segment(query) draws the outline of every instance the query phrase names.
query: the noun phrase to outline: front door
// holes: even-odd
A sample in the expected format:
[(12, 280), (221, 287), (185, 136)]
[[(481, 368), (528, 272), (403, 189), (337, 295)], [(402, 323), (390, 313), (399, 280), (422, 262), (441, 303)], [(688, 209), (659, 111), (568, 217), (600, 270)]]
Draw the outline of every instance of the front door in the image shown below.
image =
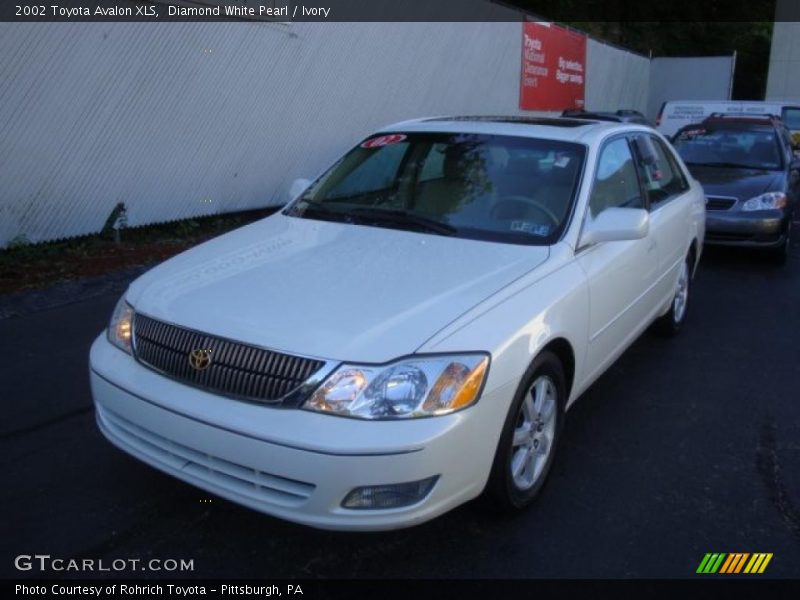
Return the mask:
[[(658, 277), (659, 265), (656, 237), (652, 229), (644, 239), (598, 243), (578, 250), (577, 260), (586, 274), (590, 300), (590, 322), (588, 334), (587, 357), (588, 377), (592, 379), (618, 357), (649, 323), (655, 308), (654, 285)], [(646, 199), (642, 192), (628, 139), (623, 136), (607, 141), (601, 150), (585, 219), (590, 222), (608, 207), (647, 209)]]

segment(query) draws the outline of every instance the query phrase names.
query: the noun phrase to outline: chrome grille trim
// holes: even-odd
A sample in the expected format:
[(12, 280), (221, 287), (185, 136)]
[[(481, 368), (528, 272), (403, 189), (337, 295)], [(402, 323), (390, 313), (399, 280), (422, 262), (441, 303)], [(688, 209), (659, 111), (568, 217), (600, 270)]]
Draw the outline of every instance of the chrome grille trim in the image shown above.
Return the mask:
[[(213, 393), (256, 402), (284, 406), (297, 406), (336, 366), (323, 360), (287, 354), (200, 332), (155, 319), (135, 312), (133, 326), (133, 352), (136, 359), (145, 366), (183, 383), (204, 389)], [(191, 351), (198, 348), (211, 349), (212, 363), (206, 370), (197, 370), (190, 366), (188, 358)]]

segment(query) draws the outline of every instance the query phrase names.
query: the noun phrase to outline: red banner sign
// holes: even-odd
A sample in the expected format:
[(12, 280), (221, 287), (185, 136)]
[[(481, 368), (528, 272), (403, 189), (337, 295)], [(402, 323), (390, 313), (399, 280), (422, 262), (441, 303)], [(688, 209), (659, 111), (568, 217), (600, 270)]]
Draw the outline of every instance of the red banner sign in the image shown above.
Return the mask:
[(520, 108), (524, 110), (545, 110), (549, 111), (569, 109), (584, 108), (584, 100), (586, 60), (586, 36), (550, 23), (524, 22), (523, 27), (522, 63), (520, 87)]

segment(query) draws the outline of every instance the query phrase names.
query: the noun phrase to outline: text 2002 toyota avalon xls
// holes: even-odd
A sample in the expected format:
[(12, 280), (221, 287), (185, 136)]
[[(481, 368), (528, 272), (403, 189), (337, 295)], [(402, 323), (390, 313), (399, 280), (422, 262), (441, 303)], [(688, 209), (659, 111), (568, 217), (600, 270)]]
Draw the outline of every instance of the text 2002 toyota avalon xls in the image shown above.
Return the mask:
[(481, 118), (422, 119), (385, 128), (356, 146), (279, 213), (198, 246), (158, 266), (133, 282), (115, 309), (108, 329), (91, 349), (91, 381), (100, 429), (112, 443), (146, 463), (217, 495), (270, 514), (316, 527), (340, 529), (389, 529), (421, 523), (485, 492), (504, 508), (519, 509), (529, 504), (543, 485), (555, 455), (567, 407), (652, 323), (667, 334), (679, 331), (687, 313), (690, 280), (701, 251), (704, 233), (704, 198), (700, 187), (660, 135), (643, 126), (564, 119)]

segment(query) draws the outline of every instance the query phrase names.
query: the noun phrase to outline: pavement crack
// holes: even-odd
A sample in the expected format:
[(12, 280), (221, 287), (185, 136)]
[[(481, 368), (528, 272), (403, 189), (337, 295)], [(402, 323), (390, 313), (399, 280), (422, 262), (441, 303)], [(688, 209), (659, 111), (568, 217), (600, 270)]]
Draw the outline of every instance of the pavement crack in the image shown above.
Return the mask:
[(774, 419), (770, 418), (762, 427), (756, 452), (756, 466), (769, 495), (770, 499), (776, 507), (782, 519), (795, 536), (800, 537), (800, 512), (793, 502), (784, 481), (781, 467), (777, 453), (776, 428)]
[(62, 423), (77, 416), (81, 416), (93, 410), (93, 404), (73, 410), (53, 418), (25, 427), (0, 434), (0, 441), (4, 441), (28, 434), (33, 433), (45, 428)]

